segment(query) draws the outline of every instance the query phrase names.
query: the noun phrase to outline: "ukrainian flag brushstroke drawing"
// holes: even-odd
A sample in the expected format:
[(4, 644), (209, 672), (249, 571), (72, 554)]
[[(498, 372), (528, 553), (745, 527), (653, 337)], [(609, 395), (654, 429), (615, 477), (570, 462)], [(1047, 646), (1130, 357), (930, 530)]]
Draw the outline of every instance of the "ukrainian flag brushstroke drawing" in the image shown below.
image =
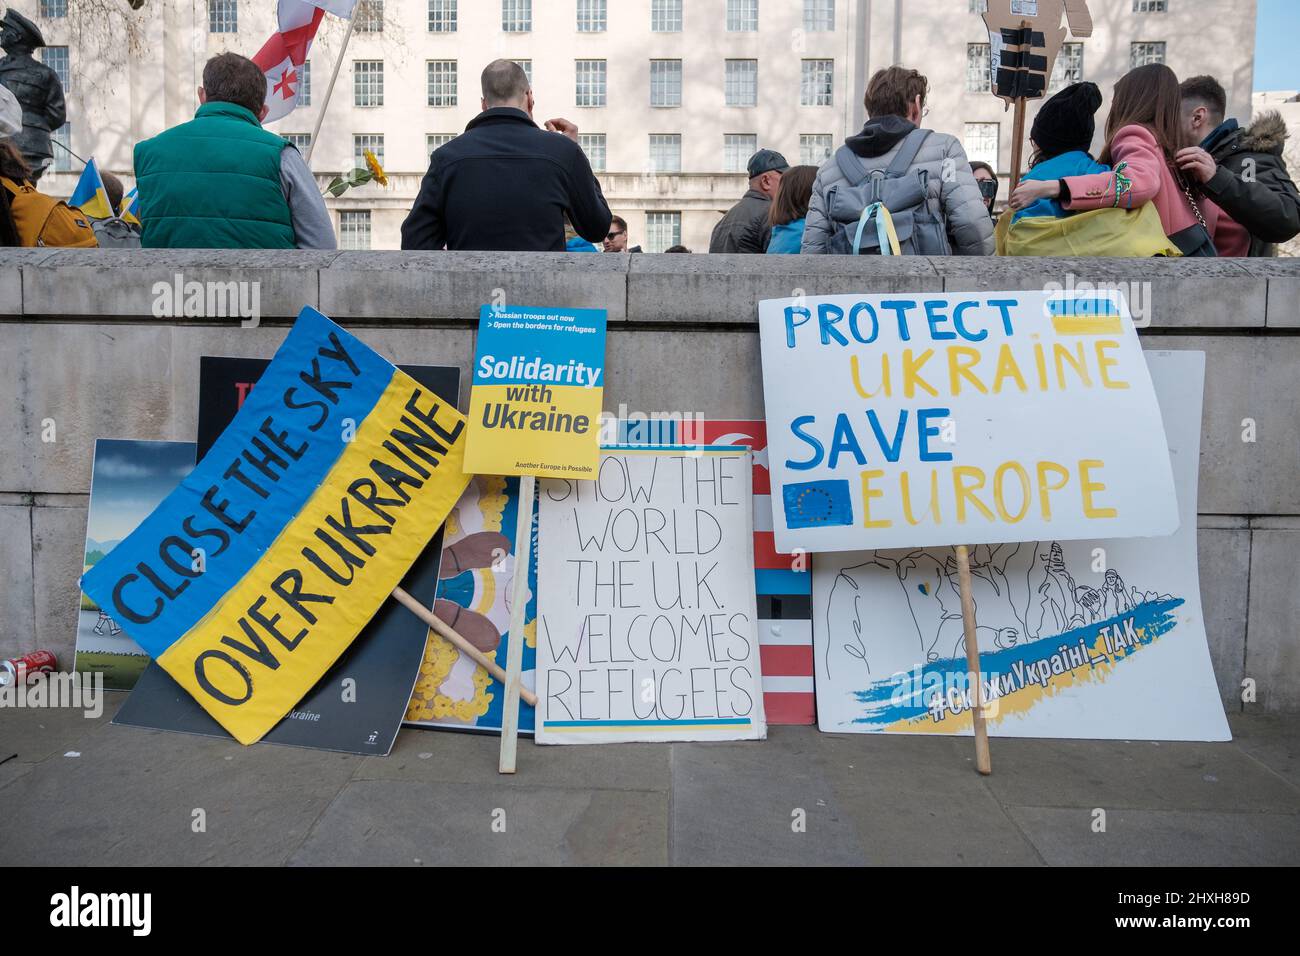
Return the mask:
[(274, 359), (229, 426), (182, 484), (128, 537), (83, 577), (83, 590), (113, 615), (141, 646), (242, 744), (256, 742), (293, 708), (357, 635), (429, 542), (468, 483), (463, 466), (465, 418), (318, 311), (305, 307)]

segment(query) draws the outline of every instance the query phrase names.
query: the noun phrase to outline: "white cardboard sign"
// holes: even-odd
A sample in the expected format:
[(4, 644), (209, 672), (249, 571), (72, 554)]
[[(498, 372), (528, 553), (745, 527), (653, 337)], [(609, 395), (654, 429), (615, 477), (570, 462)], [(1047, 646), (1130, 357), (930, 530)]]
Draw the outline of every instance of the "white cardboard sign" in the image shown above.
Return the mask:
[(773, 489), (773, 521), (778, 551), (829, 551), (1050, 539), (1059, 540), (1169, 535), (1179, 522), (1161, 414), (1127, 305), (1119, 292), (1004, 292), (847, 295), (761, 301), (759, 308), (764, 387)]
[(537, 683), (536, 739), (538, 743), (763, 739), (766, 735), (760, 672), (753, 553), (751, 459), (748, 449), (728, 446), (627, 447), (603, 449), (595, 481), (539, 480)]

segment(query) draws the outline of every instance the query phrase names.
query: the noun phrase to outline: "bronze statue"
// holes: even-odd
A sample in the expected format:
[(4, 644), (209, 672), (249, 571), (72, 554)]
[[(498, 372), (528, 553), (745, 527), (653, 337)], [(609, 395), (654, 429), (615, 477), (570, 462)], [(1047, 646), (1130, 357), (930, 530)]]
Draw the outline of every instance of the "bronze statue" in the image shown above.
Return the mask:
[(31, 181), (36, 182), (52, 161), (53, 151), (51, 133), (63, 125), (66, 119), (66, 109), (62, 85), (55, 71), (32, 56), (32, 51), (46, 45), (40, 29), (31, 21), (10, 7), (0, 21), (0, 44), (6, 54), (0, 61), (0, 83), (12, 92), (22, 107), (23, 130), (12, 138), (32, 171)]

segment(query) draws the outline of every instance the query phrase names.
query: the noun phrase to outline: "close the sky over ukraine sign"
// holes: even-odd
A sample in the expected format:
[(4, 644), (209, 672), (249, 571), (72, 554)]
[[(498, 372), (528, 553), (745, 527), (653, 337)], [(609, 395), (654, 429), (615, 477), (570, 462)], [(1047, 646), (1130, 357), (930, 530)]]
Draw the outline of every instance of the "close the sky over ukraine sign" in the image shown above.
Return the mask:
[(305, 308), (261, 379), (203, 460), (144, 522), (83, 577), (83, 589), (235, 737), (245, 744), (258, 740), (298, 703), (366, 624), (431, 539), (470, 480), (463, 468), (465, 417), (319, 312)]

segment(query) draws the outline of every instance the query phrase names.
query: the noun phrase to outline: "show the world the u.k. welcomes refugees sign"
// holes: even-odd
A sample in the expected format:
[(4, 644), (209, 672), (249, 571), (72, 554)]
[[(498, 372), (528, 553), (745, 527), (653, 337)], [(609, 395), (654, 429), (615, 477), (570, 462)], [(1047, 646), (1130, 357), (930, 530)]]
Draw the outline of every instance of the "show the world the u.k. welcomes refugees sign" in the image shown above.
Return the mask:
[(1126, 303), (1118, 293), (1059, 294), (1012, 292), (832, 296), (762, 301), (759, 312), (777, 550), (841, 551), (854, 549), (1166, 535), (1178, 528), (1178, 512), (1161, 415)]
[(465, 417), (316, 310), (305, 308), (261, 379), (204, 459), (141, 525), (83, 577), (83, 589), (241, 743), (255, 742), (298, 703), (376, 612), (439, 527), (469, 481), (463, 466)]
[(606, 312), (598, 309), (557, 309), (484, 305), (480, 313), (469, 417), (472, 425), (465, 465), (474, 474), (519, 475), (589, 479), (595, 478), (604, 381)]

